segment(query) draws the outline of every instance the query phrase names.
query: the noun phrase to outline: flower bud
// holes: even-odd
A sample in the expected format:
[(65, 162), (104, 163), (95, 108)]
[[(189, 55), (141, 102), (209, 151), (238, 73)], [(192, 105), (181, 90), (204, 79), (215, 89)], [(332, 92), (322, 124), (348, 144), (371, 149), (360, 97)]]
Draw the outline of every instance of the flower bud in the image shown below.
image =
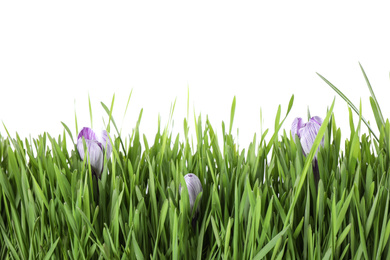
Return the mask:
[[(191, 212), (193, 208), (198, 194), (202, 191), (202, 187), (201, 183), (199, 179), (195, 174), (191, 173), (188, 174), (183, 177), (186, 183), (189, 197), (190, 206), (191, 210)], [(197, 212), (199, 209), (199, 205), (198, 203)], [(181, 194), (181, 185), (179, 188)]]
[(85, 150), (84, 152), (83, 137), (85, 140), (87, 151), (87, 155), (89, 158), (92, 170), (96, 177), (100, 177), (103, 170), (104, 155), (104, 151), (106, 151), (106, 156), (108, 160), (111, 154), (112, 147), (110, 142), (106, 131), (102, 131), (101, 136), (97, 137), (93, 131), (93, 130), (85, 126), (80, 132), (78, 136), (77, 143), (77, 149), (79, 153), (81, 159), (84, 160)]

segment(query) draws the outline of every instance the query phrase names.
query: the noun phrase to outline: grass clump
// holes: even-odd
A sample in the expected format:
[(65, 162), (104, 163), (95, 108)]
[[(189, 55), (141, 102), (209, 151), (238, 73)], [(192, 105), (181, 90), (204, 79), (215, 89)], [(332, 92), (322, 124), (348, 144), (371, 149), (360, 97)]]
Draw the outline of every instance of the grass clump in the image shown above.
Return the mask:
[[(334, 100), (327, 113), (310, 153), (304, 156), (299, 139), (294, 142), (290, 132), (280, 130), (293, 105), (293, 96), (281, 121), (282, 107), (279, 107), (275, 119), (275, 130), (268, 143), (265, 138), (268, 130), (257, 140), (256, 134), (247, 149), (239, 150), (231, 133), (236, 103), (233, 99), (229, 128), (222, 124), (221, 143), (216, 134), (216, 130), (207, 118), (194, 117), (195, 145), (190, 142), (188, 116), (184, 120), (184, 141), (170, 132), (168, 127), (162, 128), (159, 120), (155, 138), (150, 143), (139, 131), (142, 112), (128, 141), (123, 140), (112, 116), (113, 100), (110, 108), (102, 104), (108, 116), (107, 130), (111, 133), (113, 152), (110, 159), (105, 158), (101, 178), (94, 178), (89, 163), (80, 159), (73, 134), (64, 122), (64, 133), (56, 138), (46, 133), (33, 140), (0, 136), (0, 259), (253, 259), (390, 259), (389, 173), (390, 160), (389, 156), (390, 123), (378, 116), (380, 135), (361, 134), (361, 108), (354, 110), (360, 115), (356, 127), (350, 110), (350, 137), (343, 141), (333, 113)], [(180, 193), (179, 187), (187, 188), (184, 177), (189, 172), (199, 177), (203, 190), (197, 197), (192, 212), (187, 192)], [(320, 178), (318, 184), (314, 181), (312, 162), (318, 147), (317, 161)], [(379, 112), (376, 99), (372, 97), (373, 110)], [(70, 139), (75, 148), (69, 152), (66, 145)], [(199, 212), (195, 224), (192, 219), (199, 204)], [(324, 136), (324, 146), (318, 145)], [(117, 132), (110, 131), (111, 124)]]

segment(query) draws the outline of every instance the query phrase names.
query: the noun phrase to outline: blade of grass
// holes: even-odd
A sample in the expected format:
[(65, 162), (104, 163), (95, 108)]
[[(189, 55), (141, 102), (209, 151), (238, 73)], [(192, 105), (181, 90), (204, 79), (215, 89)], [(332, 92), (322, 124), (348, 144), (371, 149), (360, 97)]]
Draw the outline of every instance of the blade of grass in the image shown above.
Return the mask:
[(232, 103), (231, 107), (230, 120), (229, 131), (229, 135), (231, 135), (232, 128), (234, 119), (235, 112), (236, 102), (236, 97), (234, 97)]
[(102, 101), (101, 104), (104, 110), (105, 110), (109, 117), (109, 121), (107, 125), (107, 132), (110, 132), (110, 122), (112, 122), (117, 133), (119, 137), (120, 142), (125, 155), (125, 157), (127, 157), (126, 150), (122, 140), (120, 131), (118, 129), (113, 117), (112, 116), (113, 105), (115, 97), (115, 95), (114, 94), (113, 99), (111, 104), (111, 108), (109, 110), (108, 108)]
[(281, 237), (283, 236), (288, 229), (289, 227), (289, 225), (287, 225), (283, 230), (273, 237), (273, 239), (264, 246), (253, 259), (253, 260), (257, 260), (264, 259), (264, 258), (270, 250), (272, 250)]
[[(354, 110), (357, 115), (359, 115), (359, 112), (355, 105), (336, 87), (325, 78), (321, 75), (318, 72), (317, 75), (325, 81), (339, 96), (345, 100), (350, 107)], [(379, 142), (379, 139), (375, 134), (373, 130), (369, 124), (363, 116), (362, 115), (362, 119), (364, 123), (365, 123), (369, 130), (373, 135), (375, 139)]]
[(93, 128), (93, 122), (92, 109), (91, 105), (90, 96), (88, 92), (88, 96), (89, 108), (90, 119), (91, 125), (92, 130)]
[(125, 110), (122, 121), (121, 130), (120, 128), (120, 133), (121, 133), (124, 120), (125, 117), (127, 112), (130, 100), (132, 95), (133, 89), (132, 89), (129, 95)]
[(42, 259), (46, 260), (49, 260), (51, 257), (60, 239), (60, 237), (57, 238), (57, 239), (52, 245), (49, 250), (46, 254), (44, 258)]
[[(381, 111), (379, 104), (373, 90), (371, 85), (365, 72), (360, 62), (359, 61), (359, 65), (363, 74), (368, 87), (371, 94), (371, 96), (374, 101), (376, 109), (378, 112), (379, 122), (380, 120), (381, 125), (384, 125), (385, 123), (382, 112)], [(379, 128), (379, 125), (378, 126)], [(380, 128), (379, 129), (380, 131)]]
[(63, 122), (60, 123), (62, 124), (69, 135), (73, 143), (74, 146), (75, 144), (72, 133), (71, 132), (67, 125)]
[(75, 109), (74, 108), (75, 121), (76, 133), (78, 134), (79, 133), (78, 128), (77, 118), (76, 109), (76, 101), (74, 101), (74, 105)]

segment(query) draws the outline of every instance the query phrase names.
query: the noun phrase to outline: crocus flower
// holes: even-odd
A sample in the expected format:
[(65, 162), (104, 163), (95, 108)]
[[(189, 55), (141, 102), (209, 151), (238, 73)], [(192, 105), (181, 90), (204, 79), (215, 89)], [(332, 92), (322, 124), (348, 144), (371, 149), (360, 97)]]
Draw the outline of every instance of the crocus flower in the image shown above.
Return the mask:
[[(185, 174), (184, 179), (186, 183), (189, 196), (189, 199), (191, 211), (192, 211), (193, 208), (196, 200), (197, 195), (202, 191), (202, 186), (200, 181), (198, 177), (194, 174), (192, 173), (190, 173), (186, 175)], [(181, 185), (179, 188), (180, 194), (181, 192)], [(199, 209), (199, 203), (198, 205), (197, 212)]]
[[(323, 121), (320, 117), (316, 116), (310, 118), (309, 122), (305, 123), (302, 122), (302, 118), (297, 118), (293, 121), (291, 129), (291, 133), (294, 140), (294, 142), (297, 135), (300, 140), (303, 152), (305, 156), (309, 153), (313, 145), (315, 139), (318, 133), (320, 127)], [(316, 188), (320, 177), (319, 172), (317, 157), (318, 149), (314, 156), (313, 171)], [(324, 144), (324, 138), (322, 138), (320, 145), (323, 146)]]
[(107, 159), (109, 159), (112, 151), (112, 147), (106, 131), (104, 129), (98, 137), (93, 131), (93, 130), (85, 126), (80, 132), (78, 136), (77, 143), (77, 148), (80, 156), (83, 161), (85, 156), (83, 141), (83, 137), (84, 137), (87, 149), (92, 171), (96, 177), (100, 177), (103, 170), (104, 154), (105, 150)]
[[(310, 118), (309, 122), (305, 123), (304, 124), (302, 118), (297, 118), (293, 121), (291, 129), (291, 132), (294, 142), (297, 135), (300, 140), (301, 144), (305, 157), (308, 153), (309, 153), (311, 149), (320, 127), (323, 121), (320, 117), (316, 116)], [(323, 138), (320, 144), (323, 146), (324, 144), (324, 138)], [(318, 150), (315, 155), (315, 159), (317, 155)]]

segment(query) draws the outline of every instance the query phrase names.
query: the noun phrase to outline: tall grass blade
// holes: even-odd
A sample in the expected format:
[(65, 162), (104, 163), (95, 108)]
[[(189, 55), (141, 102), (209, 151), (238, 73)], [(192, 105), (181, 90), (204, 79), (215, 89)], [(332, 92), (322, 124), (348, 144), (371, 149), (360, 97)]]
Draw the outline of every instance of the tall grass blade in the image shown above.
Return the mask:
[[(321, 75), (318, 72), (317, 75), (323, 79), (339, 96), (345, 100), (350, 107), (354, 110), (357, 115), (359, 115), (359, 112), (355, 105), (336, 87), (325, 78)], [(375, 134), (373, 130), (369, 124), (363, 116), (362, 115), (362, 119), (365, 124), (373, 135), (376, 140), (379, 141), (379, 139)]]

